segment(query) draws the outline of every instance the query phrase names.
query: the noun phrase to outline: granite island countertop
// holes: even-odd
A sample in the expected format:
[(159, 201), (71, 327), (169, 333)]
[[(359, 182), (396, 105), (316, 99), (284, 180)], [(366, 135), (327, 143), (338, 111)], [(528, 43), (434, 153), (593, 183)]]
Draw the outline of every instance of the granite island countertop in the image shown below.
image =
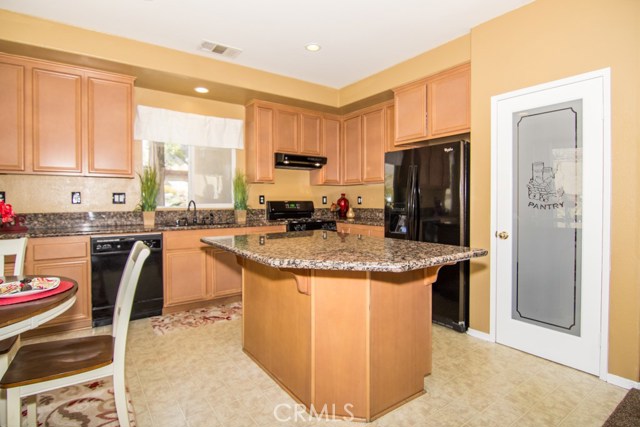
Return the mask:
[(487, 255), (487, 250), (431, 243), (347, 234), (320, 230), (296, 232), (276, 233), (260, 235), (225, 236), (201, 238), (202, 242), (231, 252), (248, 259), (276, 268), (360, 271), (403, 272), (442, 264), (453, 263)]

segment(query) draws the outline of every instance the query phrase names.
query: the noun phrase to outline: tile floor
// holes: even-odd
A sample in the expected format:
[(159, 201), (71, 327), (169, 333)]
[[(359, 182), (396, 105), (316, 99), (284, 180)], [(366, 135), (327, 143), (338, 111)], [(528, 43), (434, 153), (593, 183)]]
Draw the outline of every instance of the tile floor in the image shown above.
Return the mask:
[[(426, 426), (430, 427), (477, 426), (601, 426), (626, 393), (624, 389), (605, 383), (594, 377), (503, 346), (490, 343), (434, 325), (433, 350), (433, 374), (425, 379), (426, 394), (367, 425), (378, 427)], [(203, 427), (364, 426), (354, 422), (312, 419), (305, 413), (295, 413), (295, 402), (241, 351), (241, 320), (226, 321), (187, 330), (174, 331), (162, 336), (155, 335), (146, 319), (131, 322), (127, 358), (127, 380), (136, 414), (138, 427)], [(92, 333), (105, 333), (105, 328), (97, 328)]]

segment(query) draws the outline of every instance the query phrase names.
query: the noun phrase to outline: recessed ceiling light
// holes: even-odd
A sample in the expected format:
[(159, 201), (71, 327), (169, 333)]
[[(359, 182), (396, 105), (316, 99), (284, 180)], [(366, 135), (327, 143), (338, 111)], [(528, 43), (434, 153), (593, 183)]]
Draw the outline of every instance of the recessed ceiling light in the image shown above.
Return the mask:
[(315, 52), (319, 51), (321, 48), (322, 47), (318, 44), (314, 43), (309, 43), (311, 44), (307, 44), (305, 47), (308, 51)]
[(194, 88), (195, 91), (202, 94), (205, 94), (209, 92), (209, 89), (205, 87), (198, 87)]

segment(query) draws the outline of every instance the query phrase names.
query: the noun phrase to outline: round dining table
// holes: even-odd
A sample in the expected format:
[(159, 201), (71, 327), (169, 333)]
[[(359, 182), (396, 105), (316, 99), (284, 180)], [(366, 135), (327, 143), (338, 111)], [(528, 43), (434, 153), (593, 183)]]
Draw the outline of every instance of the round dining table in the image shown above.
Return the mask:
[[(76, 302), (76, 294), (78, 290), (78, 285), (75, 280), (65, 277), (60, 277), (61, 282), (70, 282), (74, 285), (63, 292), (33, 300), (7, 305), (0, 305), (0, 341), (35, 328), (48, 321), (56, 317), (71, 307)], [(0, 276), (4, 283), (19, 280), (26, 278), (32, 278), (38, 276)]]

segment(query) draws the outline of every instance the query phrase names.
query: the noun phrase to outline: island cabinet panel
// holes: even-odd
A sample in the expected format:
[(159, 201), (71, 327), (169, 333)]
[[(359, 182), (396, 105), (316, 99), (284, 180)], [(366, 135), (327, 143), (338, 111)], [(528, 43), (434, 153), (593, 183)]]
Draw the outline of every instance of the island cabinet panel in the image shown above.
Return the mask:
[(133, 137), (132, 133), (133, 125), (133, 89), (130, 78), (103, 75), (98, 73), (88, 76), (88, 164), (88, 173), (92, 175), (116, 175), (133, 176)]
[(82, 106), (82, 74), (66, 71), (66, 67), (57, 67), (49, 66), (48, 69), (33, 68), (32, 79), (32, 108), (33, 172), (63, 172), (69, 174), (82, 174), (82, 151), (83, 129)]
[(342, 166), (343, 170), (342, 176), (344, 184), (357, 184), (362, 182), (362, 117), (359, 115), (345, 119), (343, 123), (343, 132), (344, 138)]
[(40, 335), (81, 328), (91, 327), (91, 303), (90, 252), (89, 237), (85, 236), (79, 237), (68, 237), (34, 238), (28, 240), (24, 274), (51, 277), (61, 276), (70, 278), (78, 282), (78, 291), (76, 295), (76, 301), (72, 307), (51, 321), (28, 333), (28, 335)]
[(279, 108), (275, 110), (275, 127), (274, 152), (299, 153), (300, 119), (300, 114), (297, 112)]
[(322, 117), (319, 115), (304, 112), (300, 114), (300, 147), (299, 152), (302, 154), (318, 156), (322, 154)]
[(310, 181), (311, 185), (337, 185), (341, 184), (341, 173), (342, 169), (341, 164), (341, 126), (342, 126), (340, 118), (336, 117), (324, 117), (322, 120), (322, 151), (321, 155), (327, 157), (327, 164), (321, 169), (310, 171)]
[(311, 404), (311, 374), (310, 370), (311, 356), (310, 297), (298, 292), (296, 279), (293, 274), (275, 269), (244, 259), (243, 264), (251, 264), (250, 268), (245, 268), (243, 276), (243, 313), (248, 306), (248, 316), (243, 314), (243, 350), (264, 368), (276, 381), (286, 386), (287, 390), (305, 405)]
[(2, 88), (2, 96), (0, 96), (0, 130), (0, 148), (0, 170), (11, 171), (25, 171), (25, 94), (24, 87), (25, 69), (22, 65), (4, 62), (0, 56), (0, 88)]
[[(415, 374), (415, 367), (420, 365), (425, 375), (431, 373), (431, 285), (425, 285), (423, 270), (415, 270), (401, 275), (392, 273), (381, 273), (375, 272), (371, 274), (371, 290), (370, 303), (372, 308), (370, 321), (371, 335), (371, 413), (382, 413), (396, 405), (399, 398), (407, 399), (423, 392), (423, 379)], [(403, 292), (397, 292), (397, 286), (403, 286)], [(412, 351), (398, 351), (404, 349)]]

